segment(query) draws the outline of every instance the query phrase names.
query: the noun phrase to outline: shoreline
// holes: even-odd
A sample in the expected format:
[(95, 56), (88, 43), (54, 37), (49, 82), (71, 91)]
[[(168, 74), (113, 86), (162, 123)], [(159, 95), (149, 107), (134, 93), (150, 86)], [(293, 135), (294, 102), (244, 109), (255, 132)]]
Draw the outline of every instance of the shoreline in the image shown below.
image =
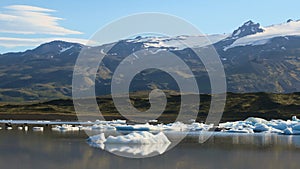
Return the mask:
[[(300, 117), (300, 93), (279, 94), (271, 93), (227, 93), (227, 97), (224, 111), (220, 122), (243, 120), (249, 117), (259, 117), (267, 120), (276, 119), (281, 119), (286, 120), (291, 119), (292, 116), (296, 116)], [(50, 101), (29, 103), (28, 102), (10, 103), (4, 103), (0, 102), (0, 119), (15, 120), (58, 120), (71, 121), (78, 120), (74, 108), (73, 101), (70, 99), (59, 99)], [(163, 113), (157, 120), (161, 121), (165, 123), (175, 121), (176, 118), (180, 109), (181, 95), (170, 91), (166, 92), (167, 104)], [(109, 95), (97, 97), (97, 102), (100, 110), (106, 121), (107, 120), (112, 120), (119, 119), (126, 120), (123, 116), (119, 114), (115, 106), (111, 97)], [(150, 109), (149, 96), (147, 92), (137, 92), (131, 94), (130, 98), (134, 107), (142, 112)], [(200, 94), (200, 105), (197, 120), (199, 122), (205, 122), (211, 103), (211, 96), (207, 94)], [(95, 116), (95, 119), (100, 118)]]

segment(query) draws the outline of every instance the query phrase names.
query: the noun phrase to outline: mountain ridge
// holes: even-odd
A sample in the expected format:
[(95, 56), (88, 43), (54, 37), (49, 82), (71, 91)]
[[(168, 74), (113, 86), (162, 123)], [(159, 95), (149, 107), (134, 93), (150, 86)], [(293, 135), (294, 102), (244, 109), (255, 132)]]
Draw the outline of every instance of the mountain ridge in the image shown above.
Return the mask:
[[(219, 54), (225, 69), (227, 83), (229, 92), (245, 93), (250, 92), (267, 92), (282, 93), (299, 92), (300, 80), (300, 36), (278, 36), (268, 39), (268, 43), (264, 43), (256, 45), (250, 45), (227, 47), (241, 39), (266, 33), (266, 28), (252, 21), (247, 21), (230, 35), (215, 36), (216, 41), (213, 45)], [(14, 53), (7, 53), (0, 55), (0, 79), (2, 83), (0, 85), (0, 101), (14, 100), (14, 101), (47, 100), (71, 97), (71, 87), (73, 67), (82, 48), (86, 47), (85, 45), (76, 43), (60, 41), (53, 41), (41, 45), (36, 48), (22, 52)], [(96, 95), (102, 95), (109, 94), (112, 73), (124, 58), (135, 51), (142, 50), (156, 50), (158, 55), (164, 55), (170, 52), (175, 54), (191, 67), (199, 85), (201, 84), (201, 92), (205, 93), (209, 93), (210, 89), (209, 79), (201, 61), (195, 56), (191, 50), (177, 45), (176, 41), (181, 41), (187, 42), (192, 36), (179, 36), (168, 38), (164, 37), (158, 38), (141, 37), (138, 39), (128, 39), (100, 46), (90, 47), (98, 51), (106, 51), (107, 55), (99, 69), (96, 80)], [(174, 79), (163, 72), (158, 70), (147, 70), (136, 76), (132, 84), (132, 91), (141, 91), (159, 88), (166, 90), (178, 90), (178, 87), (175, 83)], [(202, 43), (196, 43), (192, 40), (191, 45), (196, 50), (200, 50), (205, 47), (206, 41)], [(172, 71), (180, 75), (184, 75), (183, 71), (174, 68)], [(296, 24), (298, 27), (298, 21), (291, 21), (286, 24)]]

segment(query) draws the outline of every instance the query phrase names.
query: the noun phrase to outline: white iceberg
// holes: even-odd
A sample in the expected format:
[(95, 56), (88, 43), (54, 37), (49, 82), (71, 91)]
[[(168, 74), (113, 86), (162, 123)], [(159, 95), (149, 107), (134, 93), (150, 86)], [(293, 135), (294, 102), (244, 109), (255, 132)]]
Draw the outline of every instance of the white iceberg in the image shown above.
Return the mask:
[(147, 124), (141, 125), (143, 124), (139, 124), (135, 125), (121, 125), (114, 127), (117, 129), (115, 130), (124, 131), (150, 131), (150, 127), (153, 131), (154, 126), (152, 125)]
[(285, 133), (283, 134), (290, 135), (300, 135), (300, 131), (298, 130), (293, 130), (293, 129), (289, 127), (290, 128), (286, 128), (283, 132)]
[(173, 131), (187, 131), (191, 129), (188, 125), (181, 122), (175, 122), (173, 123), (172, 123), (162, 126), (162, 130)]
[(64, 124), (60, 126), (58, 125), (52, 128), (53, 131), (58, 131), (62, 132), (71, 131), (77, 131), (81, 130), (82, 126), (75, 126)]
[(245, 121), (253, 124), (260, 123), (264, 123), (264, 124), (268, 123), (268, 121), (264, 119), (255, 117), (250, 117), (245, 120)]
[(134, 132), (126, 135), (114, 136), (108, 136), (106, 139), (104, 133), (102, 133), (98, 135), (92, 136), (87, 139), (87, 141), (91, 146), (100, 148), (110, 152), (118, 154), (122, 154), (123, 156), (139, 158), (140, 157), (148, 156), (156, 154), (161, 154), (165, 152), (171, 143), (164, 133), (161, 132), (157, 134), (153, 134), (149, 132), (145, 131), (141, 131), (143, 132)]
[(263, 123), (256, 123), (253, 130), (257, 132), (264, 132), (272, 130), (270, 129), (272, 128)]
[(209, 124), (211, 125), (200, 123), (195, 122), (193, 123), (192, 124), (188, 126), (191, 131), (207, 131), (212, 128), (213, 128), (213, 124)]
[(292, 126), (292, 129), (295, 130), (300, 131), (300, 123), (298, 124), (296, 124)]
[(260, 132), (273, 133), (277, 133), (282, 134), (283, 132), (283, 131), (272, 127), (267, 125), (263, 123), (256, 123), (253, 130), (255, 131), (253, 132)]
[(98, 135), (91, 136), (87, 139), (87, 143), (88, 142), (90, 146), (98, 148), (104, 149), (104, 143), (106, 140), (104, 133), (102, 133)]
[(300, 121), (296, 116), (292, 116), (292, 121), (295, 121), (300, 122)]
[(289, 135), (299, 135), (300, 133), (300, 121), (296, 116), (292, 116), (292, 120), (280, 120), (282, 119), (268, 121), (264, 119), (255, 117), (250, 117), (243, 121), (220, 123), (218, 127), (223, 128), (222, 132), (241, 133), (251, 133), (255, 132), (272, 133), (282, 134)]
[(249, 128), (241, 129), (237, 128), (234, 128), (227, 130), (224, 132), (235, 133), (253, 133), (255, 132), (251, 129)]

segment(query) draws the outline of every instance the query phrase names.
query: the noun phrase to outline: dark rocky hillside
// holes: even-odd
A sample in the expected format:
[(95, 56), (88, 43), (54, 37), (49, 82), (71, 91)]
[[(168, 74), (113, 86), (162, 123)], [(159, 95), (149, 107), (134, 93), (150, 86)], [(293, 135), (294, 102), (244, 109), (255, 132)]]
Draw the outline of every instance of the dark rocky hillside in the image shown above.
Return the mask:
[[(259, 25), (249, 21), (237, 29), (228, 37), (214, 44), (216, 49), (219, 54), (225, 69), (228, 91), (236, 93), (261, 92), (282, 93), (300, 92), (300, 36), (280, 36), (269, 39), (269, 42), (261, 45), (252, 45), (238, 46), (226, 49), (238, 39), (247, 36), (263, 32)], [(71, 88), (73, 69), (74, 65), (79, 54), (84, 45), (60, 41), (55, 41), (40, 45), (34, 49), (23, 52), (15, 53), (8, 53), (0, 55), (0, 101), (5, 102), (47, 100), (71, 97)], [(97, 95), (103, 95), (110, 94), (110, 85), (112, 75), (116, 68), (124, 58), (136, 51), (147, 49), (156, 50), (159, 57), (163, 57), (170, 52), (176, 54), (187, 64), (191, 67), (199, 85), (201, 93), (210, 93), (210, 85), (206, 70), (201, 62), (190, 49), (179, 49), (175, 47), (157, 46), (158, 47), (149, 46), (150, 42), (138, 40), (120, 40), (122, 41), (91, 48), (99, 53), (106, 52), (106, 56), (99, 68), (96, 80), (96, 91)], [(156, 69), (148, 69), (137, 75), (134, 79), (131, 86), (131, 91), (143, 91), (158, 88), (165, 90), (178, 90), (178, 87), (172, 77), (165, 73)], [(174, 72), (188, 80), (188, 76), (178, 70), (174, 64)], [(115, 46), (109, 51), (107, 51), (113, 44)], [(196, 47), (195, 50), (201, 50), (202, 48)]]

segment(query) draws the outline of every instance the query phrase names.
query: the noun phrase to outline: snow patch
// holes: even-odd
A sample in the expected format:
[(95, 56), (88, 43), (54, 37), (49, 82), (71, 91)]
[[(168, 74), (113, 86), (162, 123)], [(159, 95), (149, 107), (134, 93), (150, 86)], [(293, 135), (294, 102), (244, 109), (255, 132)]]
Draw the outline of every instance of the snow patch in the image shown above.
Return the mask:
[(142, 43), (144, 44), (144, 47), (148, 48), (152, 47), (159, 48), (174, 48), (180, 50), (188, 47), (201, 47), (209, 45), (217, 42), (229, 36), (228, 34), (216, 34), (214, 35), (208, 35), (188, 36), (183, 36), (185, 35), (174, 37), (140, 37), (135, 39), (131, 39), (127, 40), (127, 42)]
[(73, 45), (70, 46), (65, 48), (61, 48), (60, 53), (62, 53), (74, 47), (73, 46)]

